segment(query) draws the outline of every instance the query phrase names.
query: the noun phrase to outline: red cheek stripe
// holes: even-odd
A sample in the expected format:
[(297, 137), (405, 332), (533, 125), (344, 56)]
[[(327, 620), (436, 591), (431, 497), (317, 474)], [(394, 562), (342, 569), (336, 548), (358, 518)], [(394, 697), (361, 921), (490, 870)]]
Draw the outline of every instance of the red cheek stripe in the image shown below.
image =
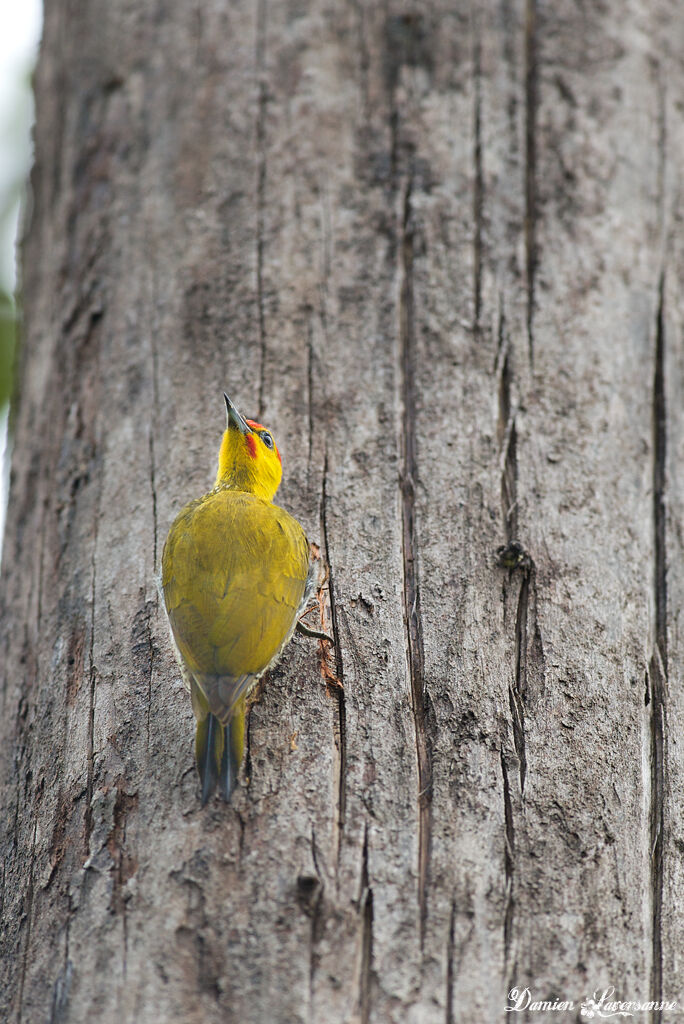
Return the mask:
[(278, 458), (279, 462), (282, 466), (282, 462), (280, 454), (277, 448), (275, 448), (275, 451)]
[(248, 433), (245, 437), (246, 444), (250, 455), (252, 458), (256, 458), (256, 442), (254, 436)]

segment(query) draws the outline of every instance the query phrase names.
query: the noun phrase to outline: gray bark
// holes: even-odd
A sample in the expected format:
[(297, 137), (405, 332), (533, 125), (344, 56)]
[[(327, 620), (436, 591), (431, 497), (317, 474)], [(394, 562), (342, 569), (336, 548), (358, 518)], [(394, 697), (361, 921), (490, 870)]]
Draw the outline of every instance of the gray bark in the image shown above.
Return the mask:
[[(684, 381), (682, 175), (684, 163), (684, 26), (675, 0), (490, 4), (317, 2), (69, 4), (49, 3), (37, 79), (36, 164), (22, 275), (26, 316), (2, 582), (2, 943), (0, 1015), (14, 1022), (319, 1022), (423, 1024), (503, 1020), (507, 991), (528, 986), (534, 998), (576, 1001), (613, 985), (618, 999), (684, 999), (682, 674)], [(223, 419), (222, 390), (273, 429), (285, 459), (280, 502), (301, 521), (330, 568), (322, 605), (336, 644), (327, 664), (317, 644), (295, 638), (251, 711), (243, 781), (232, 804), (199, 807), (191, 709), (172, 654), (154, 582), (166, 530), (181, 505), (211, 485)], [(518, 542), (519, 565), (498, 564), (497, 548)]]

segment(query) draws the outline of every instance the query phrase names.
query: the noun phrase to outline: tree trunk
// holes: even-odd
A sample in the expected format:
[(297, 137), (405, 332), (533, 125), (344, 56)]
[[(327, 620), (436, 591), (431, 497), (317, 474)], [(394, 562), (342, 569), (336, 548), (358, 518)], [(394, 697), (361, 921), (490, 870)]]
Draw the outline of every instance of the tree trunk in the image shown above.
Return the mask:
[[(501, 1020), (512, 987), (537, 999), (575, 1002), (561, 1017), (578, 1021), (581, 999), (612, 986), (619, 1000), (683, 998), (684, 784), (682, 665), (684, 374), (682, 205), (684, 32), (675, 0), (490, 4), (317, 2), (48, 3), (39, 69), (32, 215), (24, 248), (25, 328), (2, 583), (2, 1017), (15, 1022), (424, 1024)], [(199, 806), (191, 707), (172, 656), (155, 580), (166, 530), (180, 506), (212, 485), (226, 389), (242, 410), (272, 427), (285, 458), (280, 502), (302, 522), (330, 569), (322, 607), (336, 643), (327, 663), (317, 643), (295, 639), (250, 714), (244, 774), (233, 803)], [(657, 1009), (635, 1019), (670, 1020)]]

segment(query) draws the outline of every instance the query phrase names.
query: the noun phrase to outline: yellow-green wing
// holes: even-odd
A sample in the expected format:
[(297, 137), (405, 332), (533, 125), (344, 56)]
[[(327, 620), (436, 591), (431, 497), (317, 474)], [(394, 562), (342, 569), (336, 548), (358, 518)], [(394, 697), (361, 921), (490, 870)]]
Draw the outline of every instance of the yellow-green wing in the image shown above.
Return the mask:
[(292, 632), (306, 589), (310, 551), (302, 528), (285, 510), (245, 492), (222, 489), (207, 495), (183, 508), (169, 532), (162, 559), (162, 584), (167, 611), (176, 643), (188, 668), (206, 694), (213, 711), (222, 717), (243, 692), (250, 679), (257, 677), (268, 666)]

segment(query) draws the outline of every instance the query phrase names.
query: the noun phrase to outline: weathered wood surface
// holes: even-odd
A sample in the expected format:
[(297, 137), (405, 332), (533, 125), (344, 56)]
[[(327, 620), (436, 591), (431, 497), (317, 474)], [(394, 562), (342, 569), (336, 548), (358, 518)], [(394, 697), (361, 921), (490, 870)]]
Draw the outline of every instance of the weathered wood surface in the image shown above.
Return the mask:
[[(26, 326), (2, 582), (2, 1018), (18, 1022), (448, 1022), (501, 1020), (509, 988), (527, 986), (538, 999), (580, 999), (611, 984), (621, 999), (684, 999), (682, 673), (684, 384), (682, 211), (684, 31), (676, 2), (447, 4), (341, 3), (48, 4), (39, 72), (33, 210), (24, 251)], [(281, 502), (300, 519), (330, 565), (328, 616), (342, 690), (327, 686), (317, 646), (296, 639), (250, 714), (246, 776), (232, 806), (199, 807), (190, 706), (171, 655), (154, 579), (165, 533), (180, 504), (210, 485), (222, 423), (222, 388), (274, 430), (285, 458)], [(496, 549), (517, 540), (529, 554), (515, 570), (497, 566)]]

